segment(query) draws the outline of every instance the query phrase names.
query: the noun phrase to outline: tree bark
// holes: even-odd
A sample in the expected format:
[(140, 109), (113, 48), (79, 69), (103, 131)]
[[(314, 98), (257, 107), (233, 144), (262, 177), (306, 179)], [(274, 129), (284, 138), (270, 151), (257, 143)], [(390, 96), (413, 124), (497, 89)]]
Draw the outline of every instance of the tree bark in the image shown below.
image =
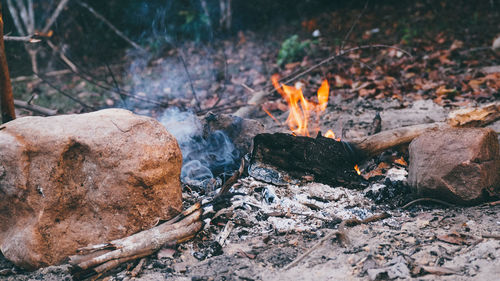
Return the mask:
[(16, 118), (15, 114), (13, 94), (12, 89), (5, 51), (4, 43), (3, 38), (3, 27), (2, 8), (0, 3), (0, 102), (1, 106), (2, 124), (12, 120)]

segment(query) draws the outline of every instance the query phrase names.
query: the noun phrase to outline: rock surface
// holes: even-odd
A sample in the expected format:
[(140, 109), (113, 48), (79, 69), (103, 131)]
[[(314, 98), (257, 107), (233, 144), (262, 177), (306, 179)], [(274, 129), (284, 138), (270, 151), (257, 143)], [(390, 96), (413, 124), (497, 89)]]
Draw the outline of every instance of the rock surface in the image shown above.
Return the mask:
[(477, 203), (489, 196), (500, 196), (500, 165), (499, 144), (495, 131), (484, 128), (465, 128), (463, 129), (452, 129), (426, 133), (413, 140), (409, 147), (410, 153), (408, 182), (421, 196), (432, 197), (454, 203), (468, 205)]
[(108, 109), (86, 114), (49, 117), (24, 117), (0, 126), (0, 248), (4, 256), (22, 268), (31, 269), (59, 263), (78, 248), (90, 244), (95, 244), (129, 235), (154, 225), (161, 219), (170, 219), (182, 209), (181, 189), (179, 180), (182, 158), (177, 142), (157, 121), (148, 117), (138, 116), (128, 111), (119, 109)]

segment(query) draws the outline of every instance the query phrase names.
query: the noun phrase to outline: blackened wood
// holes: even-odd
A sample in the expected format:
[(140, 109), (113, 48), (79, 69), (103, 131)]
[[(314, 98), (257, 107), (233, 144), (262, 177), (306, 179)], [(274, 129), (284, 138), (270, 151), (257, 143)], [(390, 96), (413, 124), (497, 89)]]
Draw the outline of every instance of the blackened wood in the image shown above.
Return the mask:
[(340, 185), (349, 186), (354, 183), (359, 183), (361, 179), (357, 174), (354, 168), (358, 159), (357, 154), (351, 146), (347, 143), (324, 137), (320, 135), (316, 138), (305, 137), (279, 133), (273, 134), (259, 134), (254, 139), (254, 146), (252, 154), (252, 163), (258, 162), (271, 165), (285, 171), (295, 177), (299, 178), (305, 175), (313, 175), (315, 181), (325, 183), (331, 185)]
[(1, 108), (2, 122), (5, 123), (12, 120), (16, 118), (15, 113), (14, 105), (12, 88), (7, 64), (7, 60), (5, 52), (3, 36), (3, 27), (2, 8), (0, 3), (0, 100)]

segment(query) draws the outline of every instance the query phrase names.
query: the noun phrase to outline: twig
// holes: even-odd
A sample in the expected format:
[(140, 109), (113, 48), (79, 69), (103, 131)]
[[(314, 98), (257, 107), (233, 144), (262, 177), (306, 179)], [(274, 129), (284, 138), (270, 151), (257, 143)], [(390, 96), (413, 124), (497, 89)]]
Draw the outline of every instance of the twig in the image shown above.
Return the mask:
[(42, 40), (33, 35), (29, 35), (31, 36), (3, 36), (4, 41), (10, 41), (21, 42), (34, 43), (38, 43)]
[(27, 34), (23, 27), (19, 18), (17, 9), (14, 5), (12, 1), (13, 0), (7, 0), (9, 11), (18, 32), (20, 36), (26, 36)]
[(108, 63), (105, 63), (107, 69), (113, 81), (115, 88), (119, 95), (121, 99), (124, 106), (127, 107), (126, 100), (126, 96), (124, 95), (122, 95), (120, 87), (111, 68)]
[(346, 42), (350, 36), (355, 27), (359, 21), (361, 17), (364, 13), (368, 6), (369, 0), (367, 0), (365, 3), (363, 10), (360, 13), (356, 19), (353, 23), (348, 31), (345, 36), (341, 44), (340, 49), (341, 50), (343, 50), (344, 47)]
[[(19, 76), (11, 79), (11, 82), (15, 83), (20, 82), (22, 82), (36, 79), (38, 82), (39, 78), (35, 75), (30, 75), (32, 76)], [(68, 74), (72, 73), (72, 71), (68, 69), (62, 69), (64, 70), (59, 70), (55, 71), (47, 72), (43, 74), (46, 77), (56, 76)]]
[(484, 205), (489, 206), (493, 206), (500, 205), (500, 200), (496, 201), (484, 203)]
[(240, 178), (243, 173), (245, 165), (245, 160), (244, 156), (241, 160), (241, 163), (239, 169), (223, 184), (219, 192), (215, 197), (214, 199), (219, 197), (223, 195), (228, 192), (232, 185)]
[(72, 100), (81, 105), (85, 108), (93, 110), (95, 110), (95, 108), (94, 107), (89, 105), (78, 99), (65, 92), (43, 77), (36, 73), (35, 73), (43, 82), (47, 84), (52, 88), (56, 90), (56, 91)]
[[(375, 48), (387, 48), (394, 49), (398, 50), (411, 57), (413, 57), (410, 53), (398, 47), (381, 44), (378, 44), (374, 45), (365, 45), (351, 48), (346, 50), (342, 50), (337, 54), (331, 56), (310, 67), (303, 71), (297, 74), (291, 78), (283, 82), (279, 82), (283, 84), (288, 84), (302, 76), (321, 66), (349, 53), (352, 52), (364, 49)], [(274, 89), (270, 91), (266, 94), (270, 94), (276, 91), (276, 89)]]
[(133, 277), (137, 277), (140, 273), (141, 272), (143, 267), (146, 260), (146, 258), (141, 258), (141, 259), (135, 268), (130, 272), (130, 276)]
[[(93, 79), (97, 79), (94, 76), (80, 67), (81, 68), (77, 68), (81, 71), (79, 72), (76, 72), (71, 69), (72, 70), (66, 70), (69, 71), (75, 74), (82, 79), (96, 86), (105, 90), (132, 98), (136, 99), (137, 100), (142, 101), (160, 106), (168, 106), (168, 104), (137, 96), (129, 92), (125, 92), (122, 88), (119, 93), (110, 86), (108, 86), (102, 85), (86, 77), (80, 73), (81, 72), (90, 77)], [(61, 73), (54, 73), (54, 75), (66, 74), (66, 72), (61, 71)], [(58, 53), (62, 53), (60, 50), (54, 49)]]
[(438, 203), (444, 205), (448, 207), (455, 207), (455, 205), (438, 199), (430, 198), (419, 198), (408, 203), (401, 207), (402, 209), (406, 209), (413, 205), (417, 203), (424, 202), (431, 202)]
[(56, 8), (47, 22), (45, 26), (42, 30), (42, 33), (47, 33), (56, 20), (60, 14), (61, 12), (67, 4), (69, 0), (61, 0)]
[(193, 95), (194, 100), (195, 99), (198, 110), (201, 110), (201, 104), (198, 98), (189, 72), (185, 61), (182, 53), (180, 53), (178, 57), (182, 63), (188, 79), (189, 81), (190, 87), (192, 91)]
[(47, 43), (52, 50), (54, 50), (54, 52), (58, 53), (62, 61), (74, 72), (78, 72), (78, 70), (74, 63), (62, 52), (58, 50), (58, 48), (49, 40), (47, 40)]
[(57, 114), (57, 110), (55, 110), (47, 108), (32, 104), (30, 104), (27, 102), (19, 100), (14, 100), (14, 105), (17, 107), (21, 108), (34, 112), (47, 116), (53, 116)]
[(484, 234), (483, 233), (482, 238), (489, 238), (493, 239), (500, 240), (500, 235)]
[[(201, 208), (201, 204), (198, 203), (181, 213), (184, 216), (178, 216), (162, 224), (147, 230), (142, 231), (127, 237), (115, 240), (104, 244), (81, 248), (76, 252), (83, 253), (69, 257), (69, 262), (73, 267), (72, 273), (75, 278), (87, 278), (92, 275), (104, 273), (124, 262), (147, 256), (157, 251), (166, 243), (180, 243), (189, 239), (195, 236), (202, 226), (201, 217), (202, 212)], [(102, 250), (95, 246), (103, 246)], [(181, 217), (182, 219), (176, 220)]]
[(232, 104), (224, 103), (226, 104), (219, 105), (219, 106), (206, 109), (204, 109), (196, 111), (197, 116), (198, 115), (201, 115), (206, 113), (210, 111), (217, 112), (223, 111), (225, 110), (237, 108), (245, 106), (246, 104)]
[(103, 16), (99, 13), (97, 12), (91, 7), (86, 3), (82, 1), (77, 1), (77, 4), (85, 8), (97, 18), (107, 25), (111, 29), (121, 38), (131, 45), (135, 48), (141, 51), (146, 53), (147, 51), (136, 43), (127, 37), (110, 22)]
[(293, 267), (318, 248), (326, 241), (333, 238), (335, 236), (339, 236), (346, 226), (353, 226), (365, 223), (368, 223), (384, 219), (390, 217), (390, 215), (386, 213), (382, 213), (384, 214), (375, 215), (371, 217), (367, 218), (363, 220), (353, 219), (346, 220), (341, 223), (337, 231), (333, 231), (328, 234), (319, 241), (308, 250), (286, 266), (281, 270), (285, 271)]

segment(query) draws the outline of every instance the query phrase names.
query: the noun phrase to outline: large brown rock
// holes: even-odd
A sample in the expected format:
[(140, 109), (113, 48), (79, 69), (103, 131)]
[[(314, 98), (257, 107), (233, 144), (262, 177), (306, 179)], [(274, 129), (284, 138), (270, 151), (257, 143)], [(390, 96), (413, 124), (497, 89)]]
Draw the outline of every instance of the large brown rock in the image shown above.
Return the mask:
[(129, 111), (117, 109), (108, 109), (86, 114), (49, 117), (23, 117), (0, 126), (0, 248), (4, 256), (19, 266), (29, 269), (60, 263), (65, 257), (75, 253), (76, 248), (123, 237), (155, 225), (161, 219), (169, 219), (182, 210), (180, 176), (182, 157), (176, 140), (154, 119), (135, 115)]
[(500, 196), (500, 165), (499, 144), (495, 131), (484, 128), (463, 128), (425, 133), (412, 141), (409, 148), (410, 154), (409, 174), (408, 179), (410, 185), (414, 187), (421, 196), (437, 198), (454, 203), (468, 205), (477, 203), (489, 196)]

